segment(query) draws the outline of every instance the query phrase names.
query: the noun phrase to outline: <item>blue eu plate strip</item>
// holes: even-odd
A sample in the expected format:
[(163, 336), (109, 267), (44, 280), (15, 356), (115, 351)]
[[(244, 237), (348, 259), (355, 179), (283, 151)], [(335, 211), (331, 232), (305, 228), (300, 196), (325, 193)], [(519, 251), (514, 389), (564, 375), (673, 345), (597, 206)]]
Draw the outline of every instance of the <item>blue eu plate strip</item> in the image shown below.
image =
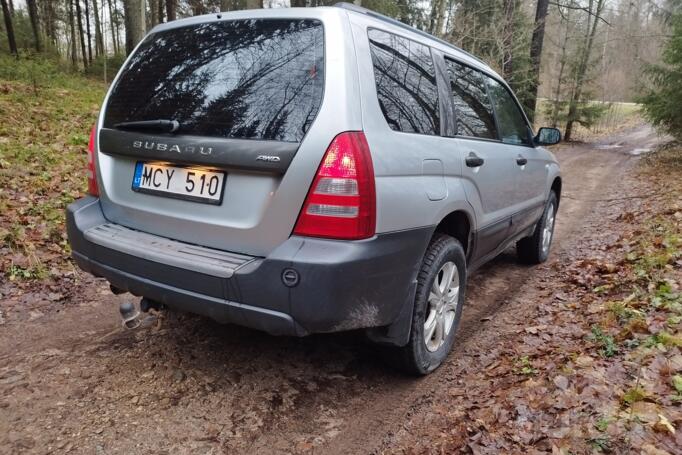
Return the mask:
[(144, 164), (141, 162), (137, 162), (136, 164), (134, 176), (133, 181), (133, 187), (135, 188), (139, 188), (140, 186), (141, 180)]

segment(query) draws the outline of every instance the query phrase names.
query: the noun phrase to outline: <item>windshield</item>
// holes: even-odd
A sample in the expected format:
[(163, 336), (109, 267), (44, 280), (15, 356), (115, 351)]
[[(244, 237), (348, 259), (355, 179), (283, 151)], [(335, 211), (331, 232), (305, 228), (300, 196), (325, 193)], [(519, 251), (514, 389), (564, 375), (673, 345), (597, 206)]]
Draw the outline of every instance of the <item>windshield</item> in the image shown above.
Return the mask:
[(323, 27), (318, 20), (259, 19), (204, 23), (155, 33), (147, 37), (125, 67), (110, 96), (104, 120), (104, 127), (113, 128), (118, 123), (162, 119), (176, 120), (181, 126), (177, 133), (218, 137), (256, 139), (299, 142), (308, 130), (318, 111), (322, 98), (324, 79)]

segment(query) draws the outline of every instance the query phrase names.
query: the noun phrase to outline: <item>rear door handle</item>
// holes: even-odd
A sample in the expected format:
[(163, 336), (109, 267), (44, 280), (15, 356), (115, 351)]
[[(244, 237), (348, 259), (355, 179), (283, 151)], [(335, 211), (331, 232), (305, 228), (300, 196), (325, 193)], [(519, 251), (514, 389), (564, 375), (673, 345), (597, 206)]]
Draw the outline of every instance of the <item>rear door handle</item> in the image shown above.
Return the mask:
[(465, 160), (466, 166), (471, 167), (479, 167), (483, 165), (485, 161), (484, 160), (484, 159), (476, 155), (475, 153), (471, 152), (466, 158)]
[(520, 166), (526, 165), (528, 161), (527, 158), (526, 158), (521, 155), (519, 155), (516, 159), (516, 163)]

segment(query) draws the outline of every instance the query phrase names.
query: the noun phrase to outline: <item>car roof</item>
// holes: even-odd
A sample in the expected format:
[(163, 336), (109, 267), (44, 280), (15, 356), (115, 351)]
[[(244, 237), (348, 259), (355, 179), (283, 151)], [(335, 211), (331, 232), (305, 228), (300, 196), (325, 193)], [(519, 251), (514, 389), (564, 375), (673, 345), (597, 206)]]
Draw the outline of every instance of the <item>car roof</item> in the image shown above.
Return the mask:
[(364, 15), (376, 21), (384, 26), (388, 26), (394, 31), (407, 32), (416, 40), (433, 47), (437, 48), (447, 54), (455, 54), (458, 58), (463, 59), (477, 67), (481, 68), (493, 73), (495, 72), (484, 61), (470, 53), (446, 41), (419, 29), (387, 16), (383, 15), (372, 10), (349, 3), (342, 2), (334, 5), (334, 7), (345, 9), (353, 14)]
[(208, 22), (217, 21), (262, 18), (299, 18), (322, 19), (335, 15), (355, 15), (364, 17), (377, 24), (381, 29), (398, 34), (436, 49), (447, 55), (454, 57), (463, 63), (503, 80), (493, 69), (482, 60), (454, 45), (416, 28), (389, 17), (368, 9), (353, 4), (340, 2), (331, 7), (327, 6), (308, 8), (269, 8), (250, 10), (242, 10), (194, 16), (158, 25), (152, 29), (151, 33)]

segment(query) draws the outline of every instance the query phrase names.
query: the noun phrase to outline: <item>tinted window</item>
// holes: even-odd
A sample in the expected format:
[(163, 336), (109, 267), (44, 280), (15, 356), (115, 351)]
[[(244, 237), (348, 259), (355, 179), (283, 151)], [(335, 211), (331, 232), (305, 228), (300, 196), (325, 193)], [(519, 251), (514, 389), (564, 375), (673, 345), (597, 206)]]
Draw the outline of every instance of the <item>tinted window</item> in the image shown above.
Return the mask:
[(495, 119), (483, 76), (479, 71), (450, 60), (446, 58), (446, 64), (451, 86), (455, 107), (458, 135), (492, 139), (497, 139)]
[(147, 37), (124, 70), (111, 95), (105, 118), (105, 127), (111, 127), (120, 122), (159, 119), (176, 119), (182, 124), (180, 133), (224, 137), (300, 141), (313, 121), (321, 102), (324, 82), (323, 29), (318, 20), (244, 20), (207, 23), (163, 31)]
[(440, 135), (440, 126), (439, 109), (435, 71), (429, 47), (379, 30), (369, 30), (369, 36), (377, 93), (381, 108), (388, 123), (393, 130), (433, 135)]
[(487, 77), (489, 93), (493, 103), (497, 117), (500, 131), (500, 137), (503, 142), (511, 144), (530, 144), (528, 126), (517, 103), (511, 95), (507, 88), (498, 82)]

